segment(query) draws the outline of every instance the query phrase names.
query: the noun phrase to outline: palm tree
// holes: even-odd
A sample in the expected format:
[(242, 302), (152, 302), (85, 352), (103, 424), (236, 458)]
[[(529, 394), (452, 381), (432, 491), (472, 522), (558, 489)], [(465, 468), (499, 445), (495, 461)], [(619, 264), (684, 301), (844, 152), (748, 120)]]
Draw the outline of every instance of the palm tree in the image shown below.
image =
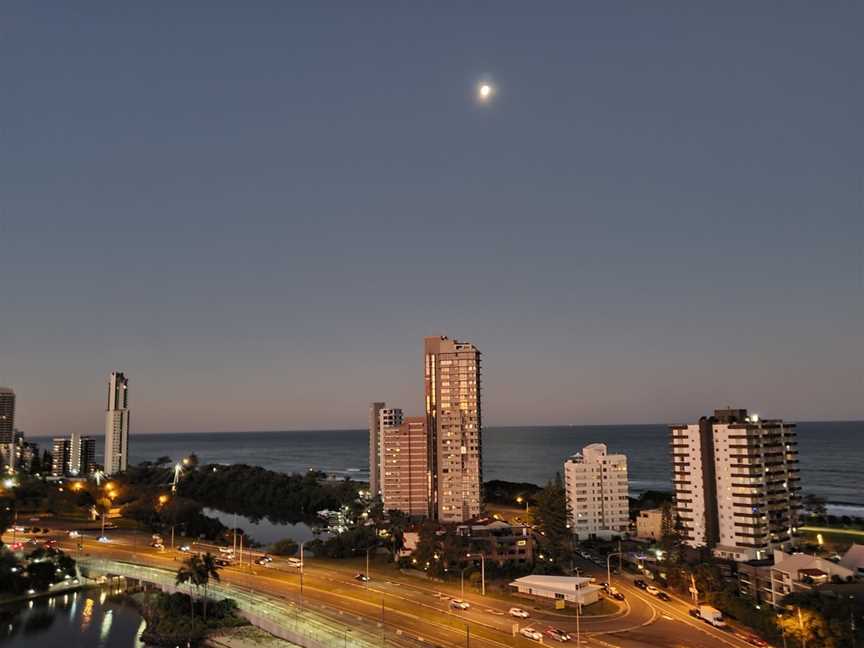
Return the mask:
[(175, 579), (175, 584), (180, 585), (185, 583), (189, 583), (189, 592), (192, 618), (194, 621), (194, 597), (192, 594), (192, 586), (199, 589), (199, 575), (201, 571), (201, 560), (196, 553), (185, 560), (178, 570)]
[(211, 578), (218, 582), (221, 581), (218, 570), (219, 568), (213, 555), (208, 552), (198, 561), (197, 583), (204, 587), (204, 606), (203, 610), (205, 622), (206, 621), (209, 583)]

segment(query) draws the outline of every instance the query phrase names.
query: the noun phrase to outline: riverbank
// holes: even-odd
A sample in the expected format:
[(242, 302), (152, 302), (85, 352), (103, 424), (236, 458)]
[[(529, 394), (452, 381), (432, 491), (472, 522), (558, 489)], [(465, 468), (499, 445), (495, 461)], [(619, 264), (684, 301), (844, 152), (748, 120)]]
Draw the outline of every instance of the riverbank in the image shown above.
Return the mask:
[(242, 627), (227, 629), (217, 632), (207, 638), (203, 645), (209, 648), (299, 648), (296, 644), (280, 639), (260, 629), (250, 625)]

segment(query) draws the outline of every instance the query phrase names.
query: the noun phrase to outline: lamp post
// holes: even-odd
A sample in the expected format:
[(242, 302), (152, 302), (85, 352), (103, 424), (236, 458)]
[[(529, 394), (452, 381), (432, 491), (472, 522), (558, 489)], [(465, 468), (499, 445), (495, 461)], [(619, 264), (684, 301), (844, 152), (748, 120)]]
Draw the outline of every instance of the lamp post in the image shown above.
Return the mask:
[(611, 590), (612, 585), (611, 576), (611, 558), (614, 556), (619, 556), (619, 559), (622, 555), (622, 552), (614, 552), (607, 555), (607, 583)]
[(461, 569), (460, 575), (461, 587), (461, 596), (464, 600), (464, 574), (466, 570), (471, 568), (472, 566), (473, 565), (469, 565)]
[(303, 587), (304, 565), (304, 546), (306, 541), (302, 541), (300, 544), (300, 602), (301, 610), (303, 607)]
[(485, 596), (485, 556), (482, 552), (475, 554), (470, 553), (466, 554), (467, 558), (477, 557), (479, 556), (481, 560), (481, 595)]

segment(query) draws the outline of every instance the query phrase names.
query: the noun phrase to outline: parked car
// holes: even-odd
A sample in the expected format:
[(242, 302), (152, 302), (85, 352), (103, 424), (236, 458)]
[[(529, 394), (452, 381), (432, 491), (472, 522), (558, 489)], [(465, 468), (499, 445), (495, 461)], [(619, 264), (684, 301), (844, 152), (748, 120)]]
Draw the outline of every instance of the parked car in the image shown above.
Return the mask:
[(530, 616), (528, 612), (521, 608), (517, 607), (513, 607), (509, 609), (509, 615), (518, 618), (527, 618)]
[(633, 585), (638, 588), (645, 590), (647, 587), (647, 582), (642, 579), (635, 579)]
[(659, 588), (655, 586), (651, 585), (647, 585), (645, 589), (646, 592), (654, 596), (657, 596), (660, 592)]
[(542, 633), (530, 627), (522, 627), (519, 632), (522, 636), (526, 637), (535, 641), (542, 641), (543, 637)]
[(565, 631), (561, 629), (551, 626), (550, 626), (545, 629), (544, 634), (549, 637), (559, 642), (567, 642), (571, 640), (571, 636)]
[(454, 599), (450, 601), (450, 607), (454, 609), (466, 610), (470, 608), (470, 603), (464, 600), (460, 599)]

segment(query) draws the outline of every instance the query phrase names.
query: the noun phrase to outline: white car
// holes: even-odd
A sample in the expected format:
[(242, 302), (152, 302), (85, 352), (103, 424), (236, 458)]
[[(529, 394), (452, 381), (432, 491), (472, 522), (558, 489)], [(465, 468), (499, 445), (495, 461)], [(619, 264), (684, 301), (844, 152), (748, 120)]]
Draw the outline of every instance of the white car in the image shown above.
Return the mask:
[(525, 627), (520, 629), (520, 634), (525, 637), (526, 637), (535, 641), (542, 641), (543, 636), (541, 632), (530, 627)]
[(646, 592), (654, 596), (657, 596), (660, 592), (659, 588), (656, 587), (652, 585), (648, 585), (646, 588)]
[(80, 534), (78, 531), (74, 530), (70, 530), (67, 535), (71, 538), (76, 538), (80, 536)]
[(529, 618), (529, 613), (525, 610), (521, 608), (517, 607), (513, 607), (509, 609), (509, 615), (518, 618)]
[(109, 543), (110, 541), (110, 539), (106, 536), (102, 535), (104, 536), (99, 536), (97, 540), (101, 543)]
[(465, 610), (470, 609), (470, 605), (467, 601), (460, 599), (454, 599), (450, 601), (450, 607), (456, 609)]
[(188, 545), (181, 545), (178, 550), (181, 552), (190, 552), (191, 550), (190, 546)]
[(232, 548), (228, 547), (218, 547), (218, 551), (223, 554), (229, 554), (229, 555), (234, 553)]

